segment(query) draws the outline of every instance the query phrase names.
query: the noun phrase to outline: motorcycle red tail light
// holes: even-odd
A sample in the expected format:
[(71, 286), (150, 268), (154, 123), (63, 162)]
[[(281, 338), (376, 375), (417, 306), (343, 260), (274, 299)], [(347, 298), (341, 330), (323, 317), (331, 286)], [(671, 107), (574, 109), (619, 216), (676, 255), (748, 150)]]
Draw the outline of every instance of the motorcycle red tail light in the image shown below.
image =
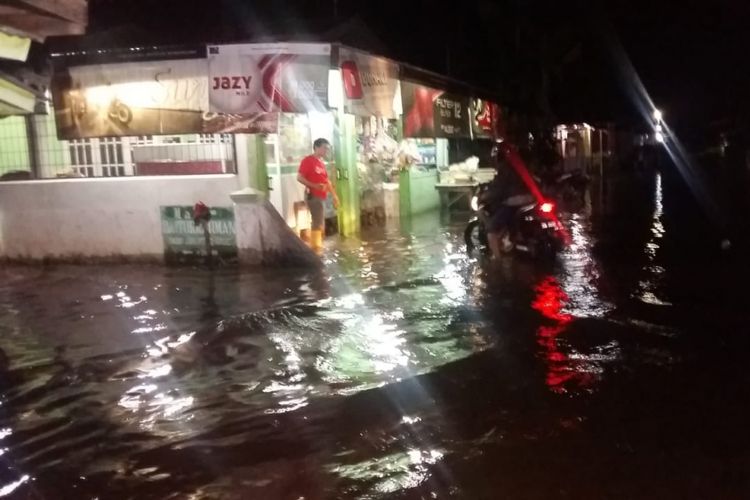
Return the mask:
[(548, 214), (553, 212), (555, 207), (554, 208), (554, 204), (549, 202), (546, 202), (541, 205), (540, 210), (544, 213)]

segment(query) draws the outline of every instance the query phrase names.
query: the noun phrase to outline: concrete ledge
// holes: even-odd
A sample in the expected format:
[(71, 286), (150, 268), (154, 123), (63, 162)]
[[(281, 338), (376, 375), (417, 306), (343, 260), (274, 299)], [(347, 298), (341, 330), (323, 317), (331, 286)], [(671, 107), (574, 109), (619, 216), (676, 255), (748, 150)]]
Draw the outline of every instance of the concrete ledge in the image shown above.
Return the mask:
[(269, 201), (265, 200), (249, 203), (239, 203), (235, 205), (235, 219), (239, 261), (241, 266), (262, 266), (269, 265), (277, 266), (288, 265), (304, 267), (320, 267), (322, 263), (318, 256), (291, 230)]

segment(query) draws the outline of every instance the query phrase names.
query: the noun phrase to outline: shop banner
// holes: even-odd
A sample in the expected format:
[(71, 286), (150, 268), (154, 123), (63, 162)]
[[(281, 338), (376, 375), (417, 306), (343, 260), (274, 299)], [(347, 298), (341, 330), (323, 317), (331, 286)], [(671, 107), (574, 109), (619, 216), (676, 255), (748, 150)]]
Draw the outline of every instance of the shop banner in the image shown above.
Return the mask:
[(404, 137), (413, 137), (466, 138), (471, 137), (470, 128), (470, 106), (469, 99), (462, 96), (453, 95), (445, 92), (409, 82), (402, 82), (401, 88), (404, 113)]
[(399, 69), (398, 65), (383, 58), (374, 57), (355, 50), (342, 47), (339, 53), (339, 62), (344, 88), (345, 112), (359, 116), (373, 116), (383, 118), (397, 118), (397, 111), (393, 109), (398, 87)]
[(209, 46), (207, 55), (209, 84), (209, 111), (218, 113), (254, 115), (271, 112), (283, 112), (298, 113), (327, 110), (328, 87), (331, 47), (325, 44), (244, 44), (240, 45), (229, 45)]
[(479, 99), (471, 99), (471, 119), (472, 137), (477, 138), (491, 139), (494, 138), (494, 131), (493, 110), (495, 107), (490, 101)]
[(66, 140), (94, 137), (210, 133), (241, 133), (272, 132), (277, 129), (277, 115), (226, 115), (208, 112), (209, 86), (206, 59), (157, 61), (79, 66), (55, 73), (52, 87), (58, 138)]

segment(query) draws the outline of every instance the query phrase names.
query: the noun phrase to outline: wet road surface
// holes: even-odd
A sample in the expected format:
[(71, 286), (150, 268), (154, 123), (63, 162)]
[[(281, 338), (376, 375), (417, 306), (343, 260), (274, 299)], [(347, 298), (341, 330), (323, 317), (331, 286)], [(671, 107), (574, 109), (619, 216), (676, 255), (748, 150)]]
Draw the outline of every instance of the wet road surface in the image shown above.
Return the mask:
[(594, 226), (581, 214), (565, 217), (572, 244), (554, 265), (544, 266), (515, 257), (496, 264), (462, 251), (460, 221), (446, 222), (432, 216), (413, 220), (409, 225), (330, 244), (323, 273), (270, 270), (254, 273), (137, 267), (4, 268), (0, 274), (0, 498), (79, 499), (335, 499), (339, 498), (600, 499), (750, 498), (750, 408), (747, 265), (731, 254), (688, 254), (672, 243), (668, 197), (659, 177), (629, 191), (628, 211), (613, 211)]

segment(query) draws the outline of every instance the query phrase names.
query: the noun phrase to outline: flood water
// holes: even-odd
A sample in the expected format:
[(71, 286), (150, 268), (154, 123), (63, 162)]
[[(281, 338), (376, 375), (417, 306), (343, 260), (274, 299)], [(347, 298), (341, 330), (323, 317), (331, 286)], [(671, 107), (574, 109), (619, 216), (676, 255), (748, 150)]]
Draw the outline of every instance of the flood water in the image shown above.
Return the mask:
[(635, 182), (621, 193), (620, 207), (597, 219), (574, 213), (565, 217), (572, 244), (554, 265), (541, 265), (516, 256), (497, 263), (463, 251), (460, 217), (450, 222), (431, 215), (354, 240), (329, 241), (323, 272), (268, 269), (255, 273), (141, 266), (0, 268), (0, 497), (40, 499), (450, 499), (621, 499), (750, 498), (750, 389), (747, 266), (737, 253), (682, 251), (668, 190), (660, 177)]

